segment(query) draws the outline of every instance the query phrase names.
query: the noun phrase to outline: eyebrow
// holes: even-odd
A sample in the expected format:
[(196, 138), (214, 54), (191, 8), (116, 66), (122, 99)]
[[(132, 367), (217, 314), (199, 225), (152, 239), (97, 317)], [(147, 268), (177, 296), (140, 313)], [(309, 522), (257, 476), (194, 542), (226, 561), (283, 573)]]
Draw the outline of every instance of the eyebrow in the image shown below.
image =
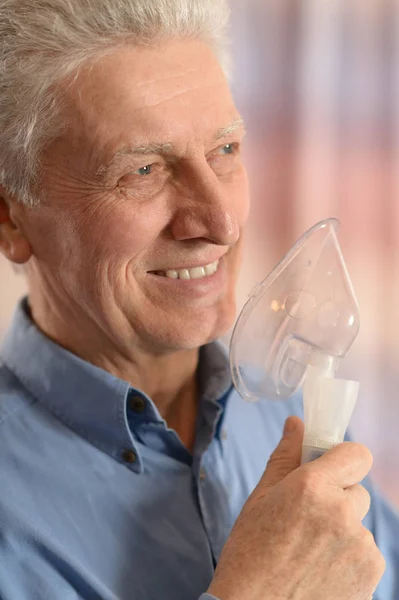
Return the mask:
[[(157, 154), (161, 154), (165, 155), (173, 153), (173, 145), (170, 143), (157, 143), (135, 147), (130, 146), (126, 146), (117, 151), (110, 160), (107, 165), (103, 165), (98, 168), (95, 175), (101, 175), (106, 174), (113, 165), (121, 156), (132, 155), (141, 155), (143, 156)], [(244, 121), (241, 117), (236, 119), (226, 127), (219, 129), (213, 137), (213, 141), (218, 141), (229, 136), (230, 135), (240, 129), (245, 129)]]
[(222, 128), (218, 130), (214, 137), (214, 141), (218, 141), (230, 135), (240, 129), (245, 129), (244, 121), (241, 117), (236, 119), (231, 123), (231, 124), (226, 127)]

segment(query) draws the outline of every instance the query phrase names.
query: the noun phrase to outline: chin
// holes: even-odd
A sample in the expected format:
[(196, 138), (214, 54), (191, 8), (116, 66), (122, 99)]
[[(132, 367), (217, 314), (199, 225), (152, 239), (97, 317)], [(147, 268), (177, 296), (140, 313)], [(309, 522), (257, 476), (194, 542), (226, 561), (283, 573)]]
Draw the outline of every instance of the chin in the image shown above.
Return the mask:
[(148, 342), (144, 345), (148, 345), (157, 353), (195, 349), (218, 339), (229, 331), (234, 323), (236, 314), (236, 304), (234, 300), (210, 309), (183, 315), (179, 314), (170, 314), (168, 319), (163, 321), (162, 326), (158, 321), (158, 327), (154, 327), (146, 328), (143, 338)]
[(236, 307), (235, 302), (224, 307), (215, 314), (204, 314), (201, 318), (191, 319), (187, 319), (185, 323), (180, 322), (180, 326), (169, 333), (169, 339), (170, 345), (177, 349), (194, 349), (216, 340), (223, 336), (230, 330), (234, 323), (236, 314)]

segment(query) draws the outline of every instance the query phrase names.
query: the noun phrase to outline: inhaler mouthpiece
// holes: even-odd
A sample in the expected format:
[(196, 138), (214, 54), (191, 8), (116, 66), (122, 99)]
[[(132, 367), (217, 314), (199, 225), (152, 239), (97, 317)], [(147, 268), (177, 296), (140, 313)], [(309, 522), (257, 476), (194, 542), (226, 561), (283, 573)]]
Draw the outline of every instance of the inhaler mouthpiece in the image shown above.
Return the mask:
[(334, 379), (340, 362), (354, 342), (359, 330), (359, 312), (358, 305), (336, 234), (340, 223), (335, 219), (329, 219), (312, 227), (293, 247), (267, 278), (253, 290), (237, 321), (231, 340), (230, 351), (231, 370), (235, 386), (245, 400), (254, 401), (261, 399), (287, 399), (303, 385), (305, 424), (304, 458), (326, 450), (343, 441), (346, 429), (355, 405), (358, 391), (358, 383)]

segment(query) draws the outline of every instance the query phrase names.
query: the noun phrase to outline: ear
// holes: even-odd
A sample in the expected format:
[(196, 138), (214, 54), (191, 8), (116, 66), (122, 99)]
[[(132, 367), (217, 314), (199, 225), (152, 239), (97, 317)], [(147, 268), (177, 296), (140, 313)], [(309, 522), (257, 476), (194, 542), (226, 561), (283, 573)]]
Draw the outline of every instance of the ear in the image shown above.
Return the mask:
[(27, 239), (11, 215), (11, 203), (16, 201), (10, 199), (5, 190), (0, 185), (0, 252), (9, 260), (17, 264), (23, 264), (27, 262), (32, 255), (32, 249)]

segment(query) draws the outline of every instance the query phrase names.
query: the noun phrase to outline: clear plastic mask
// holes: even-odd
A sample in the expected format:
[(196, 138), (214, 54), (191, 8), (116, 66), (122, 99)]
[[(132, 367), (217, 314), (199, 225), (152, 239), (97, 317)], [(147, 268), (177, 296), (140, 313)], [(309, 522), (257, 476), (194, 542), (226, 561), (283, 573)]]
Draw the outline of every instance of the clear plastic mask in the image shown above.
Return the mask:
[(230, 355), (232, 375), (236, 388), (246, 400), (255, 401), (261, 398), (286, 399), (298, 390), (302, 383), (309, 363), (330, 371), (333, 378), (340, 361), (346, 354), (356, 338), (359, 328), (359, 312), (358, 305), (337, 237), (339, 220), (329, 219), (312, 227), (293, 247), (267, 278), (253, 290), (237, 321), (231, 340)]

